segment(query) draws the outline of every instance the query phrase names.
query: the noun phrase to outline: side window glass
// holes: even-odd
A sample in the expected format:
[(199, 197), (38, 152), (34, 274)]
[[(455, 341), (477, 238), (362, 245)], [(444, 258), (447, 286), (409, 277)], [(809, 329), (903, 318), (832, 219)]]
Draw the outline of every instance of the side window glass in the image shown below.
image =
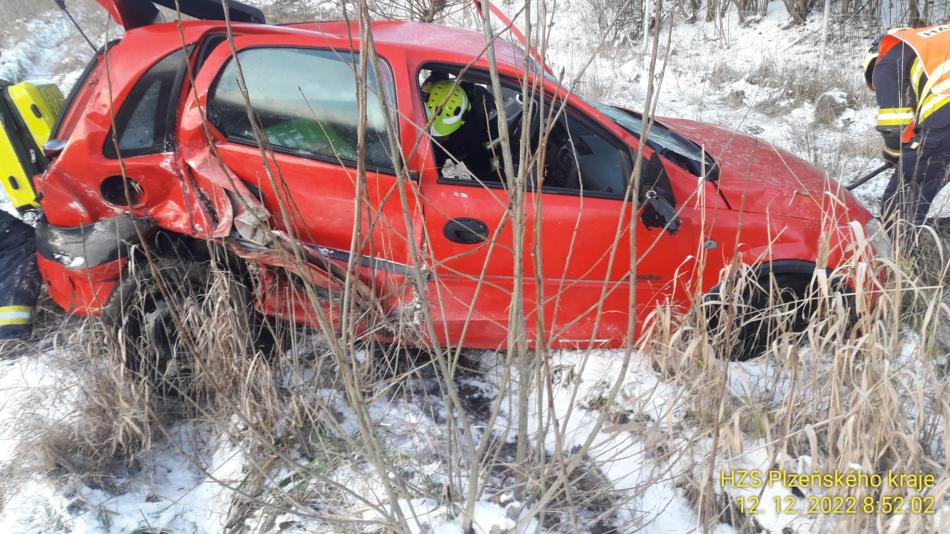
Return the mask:
[[(419, 89), (426, 112), (426, 127), (433, 145), (434, 162), (438, 170), (440, 180), (476, 185), (480, 183), (497, 187), (502, 183), (503, 150), (500, 143), (499, 114), (496, 108), (496, 99), (487, 78), (479, 75), (461, 78), (453, 71), (434, 69), (422, 69), (419, 76)], [(512, 153), (517, 159), (523, 105), (520, 91), (503, 86), (502, 102), (507, 111), (508, 129)]]
[(119, 147), (122, 153), (140, 152), (156, 145), (156, 134), (158, 119), (156, 115), (160, 102), (162, 90), (161, 80), (155, 79), (145, 90), (133, 107), (128, 120), (118, 137)]
[[(554, 193), (576, 194), (580, 192), (612, 197), (622, 196), (626, 189), (629, 171), (629, 155), (625, 146), (598, 128), (595, 123), (570, 109), (551, 109), (557, 102), (546, 99), (542, 102), (540, 95), (536, 94), (526, 101), (518, 84), (502, 84), (501, 104), (505, 108), (510, 149), (517, 169), (521, 141), (527, 140), (529, 154), (540, 154), (540, 143), (545, 142), (542, 189)], [(497, 187), (502, 186), (499, 113), (496, 109), (496, 100), (486, 77), (476, 72), (459, 78), (456, 71), (434, 69), (420, 71), (420, 91), (426, 110), (427, 127), (434, 146), (434, 159), (442, 181)], [(529, 178), (529, 187), (537, 188), (537, 167), (532, 165)]]
[(145, 73), (132, 90), (115, 118), (118, 153), (111, 134), (105, 144), (103, 152), (108, 158), (127, 157), (174, 151), (176, 121), (182, 82), (186, 69), (187, 51), (179, 50), (167, 56)]
[(546, 149), (546, 173), (545, 186), (560, 189), (581, 190), (585, 192), (618, 195), (624, 194), (628, 180), (626, 168), (626, 152), (571, 111), (568, 111), (566, 117), (562, 116), (551, 128)]
[[(238, 56), (254, 115), (268, 141), (274, 149), (316, 159), (353, 164), (357, 159), (358, 122), (359, 113), (355, 70), (359, 56), (345, 52), (296, 48), (254, 48), (239, 52)], [(238, 68), (232, 59), (223, 69), (211, 90), (208, 102), (208, 118), (229, 140), (256, 144), (238, 81)], [(367, 124), (365, 154), (367, 164), (373, 167), (387, 169), (392, 167), (384, 107), (381, 99), (385, 99), (388, 109), (394, 110), (392, 79), (388, 66), (382, 63), (383, 81), (377, 80), (371, 69), (367, 99)]]

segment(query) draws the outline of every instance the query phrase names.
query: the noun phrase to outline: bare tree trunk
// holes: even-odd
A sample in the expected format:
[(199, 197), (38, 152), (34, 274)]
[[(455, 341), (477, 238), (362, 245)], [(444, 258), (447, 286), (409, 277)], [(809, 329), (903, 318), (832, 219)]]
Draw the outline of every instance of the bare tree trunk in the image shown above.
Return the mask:
[(822, 21), (821, 42), (819, 61), (819, 68), (823, 65), (825, 57), (827, 42), (827, 36), (828, 20), (830, 13), (830, 6), (831, 0), (825, 0), (824, 5), (824, 9)]
[(715, 18), (716, 14), (719, 9), (720, 3), (721, 0), (708, 0), (707, 5), (707, 10), (705, 20), (707, 22), (712, 22)]
[(792, 23), (798, 25), (802, 24), (807, 20), (808, 8), (808, 0), (783, 0), (783, 1), (792, 20)]
[(421, 21), (429, 23), (434, 22), (439, 15), (443, 12), (447, 5), (447, 0), (431, 0), (421, 17)]
[(649, 45), (650, 13), (649, 6), (650, 8), (650, 0), (643, 0), (642, 6), (642, 32), (641, 30), (642, 42), (641, 50), (646, 56)]
[(689, 13), (688, 17), (687, 22), (695, 22), (697, 19), (702, 6), (702, 0), (689, 0)]
[(756, 15), (761, 12), (762, 15), (764, 15), (763, 5), (766, 9), (769, 1), (763, 0), (761, 6), (759, 3), (760, 0), (733, 0), (734, 4), (736, 5), (737, 11), (741, 21), (744, 21), (748, 18)]
[(918, 0), (908, 0), (908, 24), (913, 27), (918, 27), (922, 25), (922, 20), (918, 5)]

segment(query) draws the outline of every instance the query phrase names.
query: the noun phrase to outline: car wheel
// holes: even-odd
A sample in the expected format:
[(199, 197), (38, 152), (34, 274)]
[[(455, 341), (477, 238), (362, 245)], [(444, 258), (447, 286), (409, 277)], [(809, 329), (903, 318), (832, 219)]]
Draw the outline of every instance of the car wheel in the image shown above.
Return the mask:
[[(208, 309), (201, 309), (209, 296), (213, 261), (196, 259), (189, 255), (174, 257), (163, 257), (153, 260), (152, 265), (140, 257), (109, 297), (102, 315), (106, 328), (112, 332), (123, 357), (123, 362), (129, 370), (155, 387), (160, 393), (176, 395), (191, 390), (196, 345), (201, 328), (210, 317), (203, 315)], [(226, 285), (228, 304), (247, 316), (241, 327), (235, 328), (251, 336), (251, 349), (270, 354), (280, 345), (274, 333), (283, 331), (278, 322), (269, 320), (254, 310), (251, 280), (241, 260), (226, 255), (220, 264), (232, 278)], [(189, 330), (186, 336), (179, 328), (183, 326)], [(214, 293), (214, 298), (220, 298), (222, 293)]]
[(773, 340), (785, 333), (799, 333), (805, 330), (815, 309), (815, 301), (811, 297), (812, 277), (799, 274), (768, 274), (760, 277), (740, 276), (728, 283), (723, 282), (707, 296), (703, 305), (709, 331), (723, 350), (723, 356), (734, 360), (743, 361), (759, 356), (767, 350)]
[[(174, 315), (192, 304), (200, 304), (205, 294), (208, 281), (208, 264), (196, 261), (163, 259), (156, 259), (151, 266), (143, 259), (132, 267), (110, 296), (102, 315), (106, 328), (112, 332), (128, 369), (166, 393), (182, 392), (190, 377), (190, 354)], [(159, 285), (159, 277), (163, 285)]]

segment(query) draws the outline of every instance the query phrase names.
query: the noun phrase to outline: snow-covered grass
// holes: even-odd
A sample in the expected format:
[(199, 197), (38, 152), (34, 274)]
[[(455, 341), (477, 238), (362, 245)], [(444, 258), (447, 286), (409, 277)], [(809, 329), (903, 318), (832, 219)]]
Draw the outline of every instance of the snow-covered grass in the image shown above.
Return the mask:
[[(950, 517), (946, 497), (947, 339), (938, 325), (944, 313), (941, 270), (929, 286), (905, 277), (864, 331), (844, 331), (843, 321), (814, 324), (804, 347), (789, 343), (754, 361), (727, 363), (715, 355), (717, 345), (692, 330), (689, 317), (654, 326), (651, 341), (636, 351), (553, 351), (523, 384), (503, 352), (464, 352), (450, 378), (432, 357), (397, 351), (335, 355), (319, 335), (298, 339), (275, 359), (243, 358), (251, 351), (231, 334), (240, 330), (227, 306), (195, 315), (202, 355), (201, 391), (170, 402), (159, 401), (123, 370), (116, 348), (93, 324), (53, 318), (76, 336), (25, 352), (0, 366), (0, 460), (4, 475), (0, 529), (6, 532), (132, 532), (139, 528), (191, 532), (250, 531), (357, 531), (462, 532), (467, 519), (475, 532), (586, 531), (590, 532), (813, 531), (864, 529), (877, 521), (894, 531), (945, 531)], [(818, 164), (845, 182), (878, 165), (873, 101), (862, 84), (859, 62), (868, 36), (855, 32), (831, 41), (825, 62), (815, 65), (819, 22), (789, 28), (782, 3), (772, 2), (764, 19), (741, 23), (731, 11), (721, 22), (687, 24), (677, 17), (667, 46), (668, 19), (660, 25), (662, 84), (657, 114), (701, 120), (759, 136)], [(938, 474), (936, 515), (880, 517), (774, 513), (773, 499), (833, 496), (839, 490), (793, 489), (778, 484), (757, 490), (718, 484), (722, 471), (783, 468), (795, 473), (849, 468), (921, 470)], [(561, 3), (551, 25), (550, 61), (579, 79), (578, 92), (639, 109), (645, 104), (644, 56), (629, 48), (601, 48), (584, 1)], [(88, 55), (56, 12), (3, 35), (0, 78), (52, 77), (66, 89), (83, 65), (63, 59)], [(253, 0), (273, 13), (293, 19), (327, 4)], [(872, 207), (886, 178), (880, 177), (858, 192)], [(759, 514), (749, 514), (739, 507), (752, 496), (769, 505)], [(470, 441), (462, 434), (463, 421), (471, 427)], [(524, 416), (526, 437), (517, 433)], [(485, 448), (476, 456), (469, 443)]]

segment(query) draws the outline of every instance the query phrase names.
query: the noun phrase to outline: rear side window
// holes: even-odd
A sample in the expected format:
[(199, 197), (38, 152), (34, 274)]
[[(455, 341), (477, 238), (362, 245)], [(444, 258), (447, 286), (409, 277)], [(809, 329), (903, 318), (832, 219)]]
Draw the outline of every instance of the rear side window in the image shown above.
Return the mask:
[[(320, 160), (352, 164), (357, 160), (358, 104), (355, 71), (358, 56), (347, 52), (294, 48), (255, 48), (242, 51), (238, 55), (253, 111), (268, 141), (275, 150)], [(209, 119), (228, 139), (236, 142), (256, 145), (238, 80), (238, 68), (232, 59), (223, 69), (211, 91), (208, 102)], [(390, 110), (394, 109), (391, 71), (382, 61), (379, 69), (385, 80), (377, 80), (371, 68), (367, 101), (366, 164), (379, 170), (392, 168), (382, 99), (386, 100)]]
[(179, 50), (162, 59), (143, 75), (133, 88), (115, 118), (115, 135), (120, 151), (116, 152), (116, 143), (110, 135), (105, 144), (103, 151), (106, 157), (116, 159), (119, 153), (123, 157), (169, 152), (174, 150), (176, 120), (182, 83), (186, 71), (188, 54), (187, 50)]

